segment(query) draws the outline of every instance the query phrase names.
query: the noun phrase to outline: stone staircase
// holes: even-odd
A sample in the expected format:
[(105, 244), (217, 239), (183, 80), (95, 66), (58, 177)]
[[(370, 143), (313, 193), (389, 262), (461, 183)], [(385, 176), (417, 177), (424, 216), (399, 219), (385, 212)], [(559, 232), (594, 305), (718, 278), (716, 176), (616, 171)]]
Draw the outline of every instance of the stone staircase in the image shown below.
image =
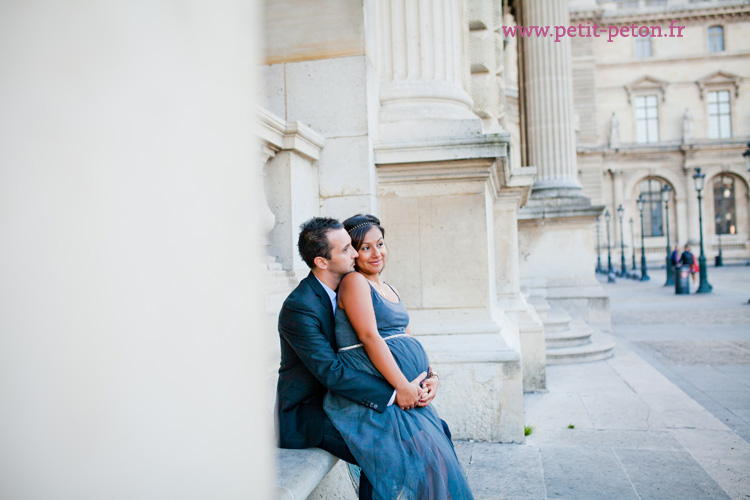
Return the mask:
[(264, 280), (265, 300), (265, 309), (267, 313), (272, 315), (277, 316), (285, 299), (298, 284), (298, 279), (293, 271), (284, 270), (281, 263), (274, 261), (269, 261), (265, 266)]
[(596, 361), (612, 357), (614, 344), (608, 335), (598, 331), (582, 320), (574, 319), (560, 307), (552, 306), (545, 300), (539, 297), (530, 297), (529, 302), (533, 304), (541, 319), (545, 329), (546, 357), (547, 365), (567, 364)]

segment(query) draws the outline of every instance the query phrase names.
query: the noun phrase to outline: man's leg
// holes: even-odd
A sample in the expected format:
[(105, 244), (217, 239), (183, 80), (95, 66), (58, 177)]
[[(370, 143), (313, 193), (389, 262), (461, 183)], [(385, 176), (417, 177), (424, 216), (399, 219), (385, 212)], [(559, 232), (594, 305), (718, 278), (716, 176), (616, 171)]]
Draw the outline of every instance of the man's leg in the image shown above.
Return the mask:
[[(352, 464), (359, 465), (347, 446), (342, 436), (335, 428), (328, 418), (326, 419), (323, 426), (323, 437), (321, 443), (317, 446), (329, 452), (340, 459)], [(372, 500), (372, 486), (370, 482), (363, 471), (360, 476), (359, 500)]]

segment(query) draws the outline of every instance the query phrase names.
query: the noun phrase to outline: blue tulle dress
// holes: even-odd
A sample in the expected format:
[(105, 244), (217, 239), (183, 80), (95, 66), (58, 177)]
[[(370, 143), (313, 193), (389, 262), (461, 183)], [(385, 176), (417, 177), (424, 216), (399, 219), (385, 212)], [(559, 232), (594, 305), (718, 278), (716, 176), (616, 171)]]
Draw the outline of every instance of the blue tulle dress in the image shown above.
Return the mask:
[[(325, 411), (346, 442), (349, 448), (373, 486), (373, 498), (377, 500), (419, 500), (474, 499), (451, 444), (444, 432), (440, 418), (432, 405), (404, 411), (394, 404), (381, 413), (365, 407), (339, 395), (329, 392), (324, 401)], [(408, 314), (401, 300), (397, 303), (390, 302), (370, 287), (379, 332), (385, 340), (407, 380), (414, 380), (420, 373), (428, 371), (428, 358), (421, 343), (404, 331), (409, 322)], [(369, 359), (344, 311), (338, 308), (335, 317), (339, 358), (347, 366), (382, 377)]]

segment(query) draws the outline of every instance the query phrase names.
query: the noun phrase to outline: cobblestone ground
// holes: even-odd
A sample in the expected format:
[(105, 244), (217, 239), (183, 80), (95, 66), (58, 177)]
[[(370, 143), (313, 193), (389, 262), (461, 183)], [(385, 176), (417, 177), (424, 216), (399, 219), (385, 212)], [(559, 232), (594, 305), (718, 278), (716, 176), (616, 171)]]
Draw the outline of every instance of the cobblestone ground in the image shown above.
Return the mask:
[[(612, 314), (613, 334), (626, 342), (628, 346), (706, 409), (750, 443), (750, 303), (750, 267), (745, 265), (731, 265), (720, 268), (709, 267), (708, 279), (714, 288), (710, 294), (675, 295), (673, 287), (664, 287), (665, 270), (653, 270), (649, 272), (652, 279), (647, 282), (620, 280), (613, 284), (602, 283), (609, 296)], [(691, 284), (692, 292), (697, 288), (697, 284)]]
[(750, 267), (734, 266), (710, 271), (709, 278), (715, 289), (712, 294), (676, 296), (673, 289), (664, 287), (664, 271), (651, 270), (652, 281), (617, 280), (615, 284), (601, 283), (611, 299), (615, 356), (596, 362), (547, 367), (547, 391), (524, 394), (524, 420), (533, 430), (522, 445), (469, 442), (456, 442), (456, 450), (477, 500), (571, 500), (650, 499), (665, 500), (750, 499), (750, 350)]

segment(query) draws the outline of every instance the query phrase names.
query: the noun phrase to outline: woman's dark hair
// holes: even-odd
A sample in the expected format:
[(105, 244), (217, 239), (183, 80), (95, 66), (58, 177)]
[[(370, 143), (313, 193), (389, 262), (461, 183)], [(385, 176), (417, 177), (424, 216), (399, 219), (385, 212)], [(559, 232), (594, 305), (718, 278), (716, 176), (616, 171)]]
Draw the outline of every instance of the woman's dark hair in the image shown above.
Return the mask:
[(344, 227), (339, 220), (330, 218), (314, 217), (304, 222), (300, 227), (300, 232), (298, 242), (298, 250), (305, 263), (312, 269), (315, 267), (314, 259), (319, 256), (327, 259), (331, 259), (332, 251), (328, 240), (327, 233), (332, 230), (342, 229)]
[(368, 231), (373, 227), (377, 227), (381, 232), (384, 237), (385, 231), (380, 225), (380, 220), (376, 217), (372, 215), (357, 214), (345, 220), (343, 224), (350, 236), (352, 241), (352, 245), (355, 250), (359, 250)]

